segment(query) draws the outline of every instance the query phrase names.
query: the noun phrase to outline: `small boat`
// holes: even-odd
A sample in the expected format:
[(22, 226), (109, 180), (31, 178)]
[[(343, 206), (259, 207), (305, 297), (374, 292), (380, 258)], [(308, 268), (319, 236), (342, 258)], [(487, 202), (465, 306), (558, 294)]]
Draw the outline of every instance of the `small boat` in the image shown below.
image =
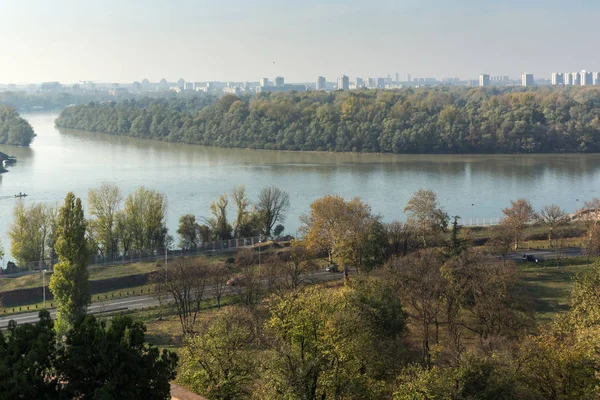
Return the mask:
[(20, 193), (13, 196), (16, 198), (26, 197), (29, 196), (25, 193)]

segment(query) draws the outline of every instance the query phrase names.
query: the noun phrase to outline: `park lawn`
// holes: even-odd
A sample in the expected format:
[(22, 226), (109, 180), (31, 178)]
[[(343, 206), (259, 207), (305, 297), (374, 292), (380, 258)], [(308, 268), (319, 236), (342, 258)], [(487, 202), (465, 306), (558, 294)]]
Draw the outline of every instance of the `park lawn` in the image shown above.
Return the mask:
[(535, 312), (537, 321), (541, 323), (548, 322), (557, 314), (568, 311), (569, 305), (570, 293), (577, 275), (582, 274), (591, 269), (591, 265), (585, 257), (575, 257), (567, 259), (563, 259), (561, 268), (556, 268), (556, 260), (547, 260), (537, 265), (530, 263), (519, 263), (518, 267), (521, 272), (520, 287), (526, 296), (531, 299), (534, 313)]

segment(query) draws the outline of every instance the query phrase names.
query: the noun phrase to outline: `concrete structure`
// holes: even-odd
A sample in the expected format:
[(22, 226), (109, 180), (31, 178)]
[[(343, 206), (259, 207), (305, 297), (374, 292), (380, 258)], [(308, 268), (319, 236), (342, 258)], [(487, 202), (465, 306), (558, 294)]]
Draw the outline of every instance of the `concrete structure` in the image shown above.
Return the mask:
[(338, 90), (349, 90), (349, 77), (345, 75), (343, 75), (338, 78)]
[(490, 85), (490, 75), (486, 74), (480, 74), (479, 77), (479, 86), (482, 87), (486, 87)]
[(572, 85), (577, 86), (581, 85), (581, 75), (579, 72), (575, 72), (571, 74), (573, 78), (572, 81)]
[(552, 85), (564, 85), (565, 83), (564, 77), (563, 73), (552, 73), (551, 81)]
[(375, 87), (375, 79), (373, 78), (368, 78), (368, 87), (372, 88)]
[(280, 76), (277, 76), (275, 79), (275, 87), (283, 87), (284, 85), (284, 78)]
[(580, 82), (581, 86), (585, 86), (592, 85), (592, 73), (590, 72), (586, 72), (584, 69), (580, 74)]
[(268, 78), (262, 78), (260, 81), (260, 87), (265, 87), (269, 86), (269, 82)]
[(383, 78), (377, 78), (377, 88), (384, 88), (385, 86), (385, 79)]
[(592, 83), (594, 86), (599, 85), (600, 85), (600, 72), (594, 72), (592, 75)]
[(399, 74), (397, 71), (395, 74), (395, 82), (398, 83), (399, 81)]
[(357, 89), (364, 88), (365, 86), (365, 84), (364, 79), (360, 78), (356, 78), (356, 87)]
[(316, 90), (326, 90), (326, 81), (325, 77), (319, 76), (316, 81)]
[(526, 87), (533, 86), (534, 84), (534, 75), (530, 73), (526, 73), (522, 75), (522, 86)]

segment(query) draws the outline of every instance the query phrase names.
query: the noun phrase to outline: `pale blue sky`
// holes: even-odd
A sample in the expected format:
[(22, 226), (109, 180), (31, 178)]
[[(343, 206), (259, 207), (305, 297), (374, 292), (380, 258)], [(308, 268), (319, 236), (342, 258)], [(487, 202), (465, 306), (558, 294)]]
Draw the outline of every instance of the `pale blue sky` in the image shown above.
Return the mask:
[(340, 75), (375, 77), (398, 72), (403, 80), (409, 72), (414, 78), (424, 76), (474, 78), (481, 72), (515, 77), (524, 72), (532, 72), (541, 77), (548, 77), (551, 71), (600, 70), (600, 2), (592, 0), (478, 0), (436, 0), (304, 1), (248, 0), (0, 0), (0, 83), (18, 83), (48, 81), (75, 82), (85, 80), (108, 82), (129, 82), (146, 78), (156, 82), (164, 77), (173, 82), (182, 77), (189, 81), (222, 80), (258, 80), (262, 77), (285, 76), (287, 81), (313, 81), (319, 74), (333, 80)]

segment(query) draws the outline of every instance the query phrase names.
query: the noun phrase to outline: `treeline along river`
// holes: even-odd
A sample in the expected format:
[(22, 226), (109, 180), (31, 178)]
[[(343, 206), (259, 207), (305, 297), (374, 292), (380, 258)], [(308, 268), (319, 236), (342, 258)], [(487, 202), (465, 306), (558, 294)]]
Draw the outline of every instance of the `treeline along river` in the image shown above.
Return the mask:
[(431, 88), (382, 91), (260, 93), (253, 97), (224, 96), (220, 98), (204, 95), (192, 98), (127, 100), (119, 103), (92, 103), (66, 108), (55, 122), (62, 127), (134, 137), (225, 147), (289, 150), (351, 152), (414, 153), (552, 153), (600, 151), (600, 88), (545, 88), (536, 89), (508, 88)]
[(298, 215), (305, 213), (313, 200), (331, 192), (347, 198), (358, 196), (371, 204), (374, 212), (382, 215), (384, 221), (405, 220), (403, 209), (411, 195), (419, 188), (434, 189), (449, 215), (459, 215), (465, 219), (499, 217), (511, 198), (528, 197), (537, 209), (553, 202), (573, 212), (583, 201), (600, 195), (600, 154), (548, 155), (410, 155), (286, 152), (208, 147), (56, 128), (54, 124), (57, 114), (25, 114), (37, 135), (30, 147), (0, 146), (0, 151), (17, 157), (18, 161), (7, 173), (0, 175), (0, 235), (6, 249), (11, 248), (7, 235), (17, 192), (27, 193), (26, 202), (61, 203), (69, 190), (87, 202), (87, 191), (105, 181), (115, 182), (126, 196), (141, 185), (164, 192), (168, 198), (167, 224), (171, 234), (176, 236), (177, 222), (181, 214), (192, 213), (198, 217), (209, 216), (209, 204), (237, 184), (245, 184), (250, 199), (256, 199), (261, 188), (273, 184), (290, 193), (291, 209), (285, 224), (287, 233), (294, 234), (299, 224)]

